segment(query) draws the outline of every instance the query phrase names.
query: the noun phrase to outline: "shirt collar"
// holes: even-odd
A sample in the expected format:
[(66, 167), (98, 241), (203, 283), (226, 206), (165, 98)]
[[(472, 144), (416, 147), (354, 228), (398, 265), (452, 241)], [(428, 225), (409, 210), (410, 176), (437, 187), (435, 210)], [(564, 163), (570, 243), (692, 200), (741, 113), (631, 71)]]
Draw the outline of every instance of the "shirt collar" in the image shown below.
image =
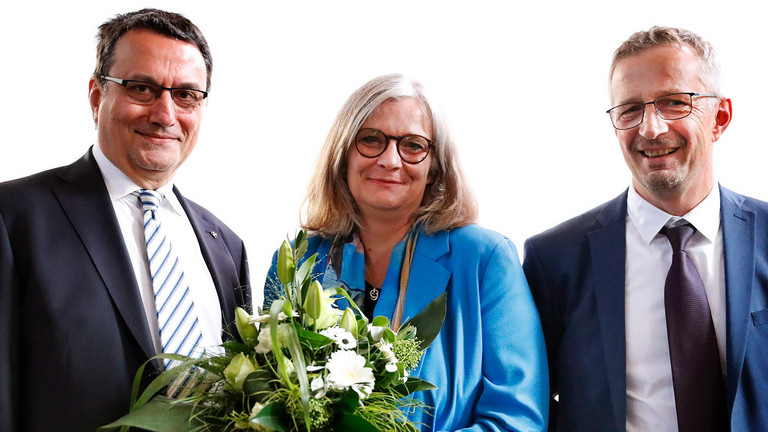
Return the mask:
[[(139, 186), (109, 160), (104, 154), (99, 145), (95, 145), (92, 149), (94, 157), (101, 172), (105, 182), (111, 202), (123, 199), (142, 188)], [(181, 215), (185, 214), (181, 205), (177, 197), (173, 191), (173, 182), (170, 182), (157, 189), (166, 199), (172, 210)], [(135, 205), (140, 206), (138, 199), (134, 199)]]
[(720, 224), (720, 197), (719, 188), (715, 181), (715, 185), (705, 199), (683, 217), (673, 216), (654, 206), (641, 197), (631, 185), (629, 189), (627, 203), (627, 210), (630, 221), (637, 229), (644, 242), (649, 244), (659, 232), (670, 220), (674, 222), (680, 219), (684, 219), (696, 228), (710, 243), (715, 241)]

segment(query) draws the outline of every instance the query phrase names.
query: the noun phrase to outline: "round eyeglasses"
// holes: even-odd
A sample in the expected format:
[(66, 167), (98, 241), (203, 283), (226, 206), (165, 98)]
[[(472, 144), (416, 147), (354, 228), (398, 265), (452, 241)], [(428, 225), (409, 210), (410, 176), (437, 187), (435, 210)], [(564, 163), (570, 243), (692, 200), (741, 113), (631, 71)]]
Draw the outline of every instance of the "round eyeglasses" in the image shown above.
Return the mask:
[(645, 107), (651, 103), (659, 117), (664, 120), (676, 120), (684, 118), (691, 114), (692, 110), (694, 97), (712, 97), (716, 98), (721, 96), (713, 94), (703, 94), (692, 92), (685, 92), (683, 93), (676, 93), (660, 97), (652, 101), (621, 104), (606, 111), (609, 115), (613, 125), (616, 129), (621, 130), (631, 129), (638, 126), (643, 123)]
[(147, 105), (152, 104), (155, 100), (159, 98), (164, 90), (168, 90), (171, 94), (172, 99), (178, 107), (188, 110), (192, 110), (201, 105), (203, 101), (208, 95), (207, 91), (189, 88), (171, 88), (141, 81), (116, 78), (108, 76), (101, 76), (102, 79), (122, 85), (129, 98), (138, 104)]
[(410, 164), (417, 164), (423, 161), (429, 154), (430, 148), (434, 146), (434, 141), (419, 135), (391, 136), (384, 133), (376, 129), (368, 128), (364, 128), (357, 132), (354, 142), (355, 147), (360, 155), (367, 158), (376, 158), (383, 154), (386, 150), (391, 140), (395, 140), (398, 154), (403, 161)]

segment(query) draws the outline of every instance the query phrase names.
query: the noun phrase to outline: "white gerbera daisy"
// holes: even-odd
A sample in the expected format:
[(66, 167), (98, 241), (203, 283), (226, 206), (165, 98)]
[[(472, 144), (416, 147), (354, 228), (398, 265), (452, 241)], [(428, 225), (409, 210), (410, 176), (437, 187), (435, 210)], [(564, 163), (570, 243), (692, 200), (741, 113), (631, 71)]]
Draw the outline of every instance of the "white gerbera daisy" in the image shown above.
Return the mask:
[(348, 331), (339, 327), (332, 327), (320, 331), (320, 334), (334, 340), (339, 347), (346, 350), (355, 348), (357, 345), (356, 340), (351, 332)]
[(375, 380), (372, 369), (365, 366), (366, 362), (365, 358), (352, 351), (341, 350), (332, 353), (327, 362), (326, 367), (329, 373), (326, 379), (327, 385), (332, 388), (340, 390), (345, 390), (351, 388), (359, 395), (361, 399), (365, 398), (372, 392)]

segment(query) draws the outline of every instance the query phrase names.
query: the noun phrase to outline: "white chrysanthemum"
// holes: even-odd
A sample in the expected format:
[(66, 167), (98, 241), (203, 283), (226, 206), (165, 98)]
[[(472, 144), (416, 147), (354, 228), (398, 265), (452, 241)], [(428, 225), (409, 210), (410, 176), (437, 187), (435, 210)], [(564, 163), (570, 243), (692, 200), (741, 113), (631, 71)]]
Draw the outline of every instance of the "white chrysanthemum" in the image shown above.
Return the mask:
[(339, 347), (343, 349), (354, 349), (357, 345), (356, 340), (351, 332), (348, 331), (339, 327), (332, 327), (320, 331), (320, 334), (334, 340)]
[(359, 395), (361, 399), (365, 398), (372, 392), (375, 380), (372, 369), (365, 366), (366, 361), (365, 358), (352, 351), (341, 350), (332, 353), (327, 362), (326, 367), (329, 373), (326, 378), (328, 387), (340, 390), (345, 390), (351, 388)]

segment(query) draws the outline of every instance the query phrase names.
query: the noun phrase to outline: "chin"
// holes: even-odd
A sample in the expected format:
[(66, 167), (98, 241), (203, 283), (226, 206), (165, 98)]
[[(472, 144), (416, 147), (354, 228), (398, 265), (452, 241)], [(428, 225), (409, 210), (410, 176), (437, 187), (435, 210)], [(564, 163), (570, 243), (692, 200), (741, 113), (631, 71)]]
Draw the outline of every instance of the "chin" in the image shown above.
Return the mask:
[(644, 176), (641, 180), (641, 182), (646, 189), (650, 191), (664, 191), (673, 189), (682, 184), (685, 179), (684, 173), (671, 173), (673, 174), (659, 175), (652, 175)]

